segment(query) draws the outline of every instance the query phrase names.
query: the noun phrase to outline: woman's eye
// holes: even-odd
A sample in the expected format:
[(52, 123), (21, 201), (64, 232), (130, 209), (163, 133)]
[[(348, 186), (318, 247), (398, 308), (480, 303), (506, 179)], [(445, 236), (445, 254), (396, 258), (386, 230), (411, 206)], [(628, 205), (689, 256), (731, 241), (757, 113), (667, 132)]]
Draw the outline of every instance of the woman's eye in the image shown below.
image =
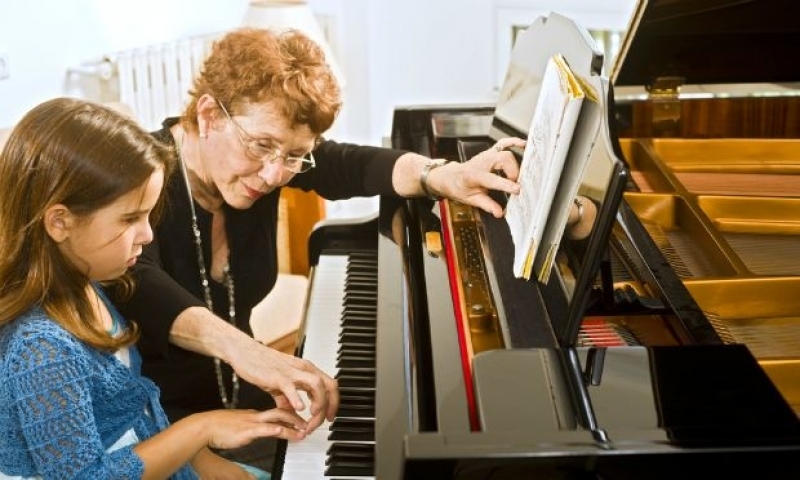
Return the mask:
[(251, 151), (259, 157), (263, 157), (271, 153), (273, 150), (271, 145), (259, 142), (253, 142), (251, 145)]

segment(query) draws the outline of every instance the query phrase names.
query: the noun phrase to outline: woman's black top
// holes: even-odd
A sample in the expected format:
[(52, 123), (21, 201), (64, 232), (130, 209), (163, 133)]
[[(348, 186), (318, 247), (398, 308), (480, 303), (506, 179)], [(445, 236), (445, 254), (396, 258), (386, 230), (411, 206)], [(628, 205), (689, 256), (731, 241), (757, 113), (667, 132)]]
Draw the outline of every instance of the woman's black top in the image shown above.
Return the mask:
[[(185, 181), (179, 168), (167, 182), (164, 214), (154, 229), (154, 241), (146, 246), (133, 271), (137, 283), (132, 297), (117, 305), (124, 315), (139, 324), (142, 333), (138, 346), (143, 358), (143, 372), (160, 386), (163, 406), (172, 422), (193, 413), (222, 407), (212, 358), (185, 350), (169, 343), (169, 332), (176, 317), (189, 307), (205, 305), (191, 223), (191, 215)], [(275, 285), (278, 269), (276, 238), (280, 188), (257, 200), (250, 209), (239, 210), (223, 205), (230, 252), (229, 264), (235, 284), (235, 309), (238, 328), (252, 335), (249, 322), (252, 308), (260, 302)], [(316, 192), (325, 198), (333, 200), (359, 196), (396, 195), (390, 179), (395, 162), (405, 151), (324, 141), (314, 151), (317, 167), (295, 176), (288, 186)], [(265, 409), (275, 405), (268, 394), (240, 379), (239, 407)], [(208, 270), (211, 256), (210, 232), (212, 215), (194, 202)], [(211, 280), (211, 291), (215, 314), (227, 321), (229, 308), (226, 286)], [(177, 122), (178, 118), (169, 118), (153, 135), (170, 144), (176, 144), (168, 129)], [(231, 392), (231, 368), (223, 364), (226, 391)]]

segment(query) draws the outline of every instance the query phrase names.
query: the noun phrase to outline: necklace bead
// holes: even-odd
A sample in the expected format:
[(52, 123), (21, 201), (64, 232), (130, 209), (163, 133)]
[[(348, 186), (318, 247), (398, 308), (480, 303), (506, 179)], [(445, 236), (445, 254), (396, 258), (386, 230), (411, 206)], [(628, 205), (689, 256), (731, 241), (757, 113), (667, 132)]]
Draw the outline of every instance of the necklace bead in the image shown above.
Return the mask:
[[(179, 145), (178, 150), (179, 163), (186, 185), (191, 215), (192, 228), (196, 248), (198, 268), (206, 306), (212, 313), (214, 312), (209, 280), (205, 263), (202, 240), (188, 176)], [(229, 398), (223, 376), (221, 359), (214, 357), (215, 373), (221, 401), (224, 407), (230, 409), (235, 408), (238, 402), (239, 385), (238, 376), (234, 370), (231, 375), (231, 393)], [(235, 289), (233, 276), (228, 263), (223, 269), (224, 276), (223, 283), (226, 287), (229, 305), (228, 320), (233, 326), (237, 326), (235, 308)], [(183, 144), (184, 135), (182, 135), (180, 144)]]

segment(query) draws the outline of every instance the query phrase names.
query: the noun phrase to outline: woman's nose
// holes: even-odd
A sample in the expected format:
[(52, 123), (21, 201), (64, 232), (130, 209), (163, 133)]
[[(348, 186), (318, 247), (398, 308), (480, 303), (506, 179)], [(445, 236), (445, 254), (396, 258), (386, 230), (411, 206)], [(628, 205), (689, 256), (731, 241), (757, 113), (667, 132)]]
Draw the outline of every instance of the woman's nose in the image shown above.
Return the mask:
[(259, 176), (270, 186), (278, 186), (284, 178), (286, 171), (281, 161), (275, 162), (264, 162), (262, 168), (259, 172)]

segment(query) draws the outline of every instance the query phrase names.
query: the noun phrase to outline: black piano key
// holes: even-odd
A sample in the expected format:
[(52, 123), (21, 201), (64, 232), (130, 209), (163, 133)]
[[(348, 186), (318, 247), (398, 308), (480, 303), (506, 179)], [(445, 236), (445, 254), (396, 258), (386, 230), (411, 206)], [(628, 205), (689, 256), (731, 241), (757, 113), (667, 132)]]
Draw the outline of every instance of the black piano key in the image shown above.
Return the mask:
[(356, 258), (350, 257), (347, 267), (347, 270), (352, 271), (362, 271), (368, 273), (377, 270), (378, 262), (377, 264), (377, 259), (372, 259)]
[(349, 394), (344, 394), (340, 395), (340, 406), (344, 406), (358, 408), (362, 408), (374, 407), (375, 401), (374, 392), (371, 396), (368, 392), (352, 392)]
[(366, 274), (360, 273), (354, 273), (345, 278), (345, 286), (370, 288), (372, 292), (376, 292), (377, 280), (377, 275)]
[(345, 387), (375, 387), (375, 378), (366, 376), (346, 375), (340, 375), (342, 374), (336, 376), (336, 379), (340, 388)]
[(356, 461), (362, 460), (369, 462), (375, 459), (375, 443), (347, 442), (332, 442), (327, 452), (329, 462), (334, 462), (339, 459), (345, 460)]
[(354, 349), (346, 348), (342, 349), (337, 352), (337, 360), (348, 360), (346, 359), (364, 360), (375, 359), (376, 351), (373, 345), (359, 345), (360, 348), (352, 348)]
[(359, 306), (361, 305), (369, 307), (375, 307), (375, 299), (370, 296), (360, 295), (356, 293), (349, 293), (351, 294), (346, 294), (343, 301), (343, 305), (348, 306)]
[(348, 319), (354, 319), (359, 320), (368, 321), (372, 324), (377, 324), (377, 310), (374, 306), (372, 307), (357, 309), (350, 307), (346, 307), (342, 314), (340, 318), (340, 323)]
[(345, 287), (346, 291), (351, 292), (355, 292), (361, 295), (373, 295), (373, 302), (376, 302), (375, 292), (377, 289), (377, 285), (364, 281), (355, 281), (353, 282), (346, 282)]
[(331, 425), (331, 431), (330, 436), (334, 433), (341, 434), (353, 434), (370, 435), (373, 440), (375, 436), (375, 423), (374, 419), (368, 418), (350, 418), (336, 417)]
[(374, 325), (351, 325), (343, 325), (341, 329), (341, 333), (366, 333), (370, 334), (375, 335), (377, 331), (377, 327)]
[(346, 270), (347, 273), (352, 276), (362, 276), (366, 278), (369, 277), (377, 277), (377, 272), (375, 272), (377, 265), (373, 263), (369, 262), (356, 262), (350, 264)]
[(335, 373), (335, 378), (339, 378), (341, 376), (351, 376), (368, 379), (373, 382), (374, 386), (376, 379), (376, 368), (358, 367), (349, 367), (345, 368), (340, 368), (339, 371)]
[(338, 350), (336, 357), (337, 361), (342, 360), (365, 360), (374, 359), (376, 355), (376, 350), (374, 345), (368, 344), (349, 344)]
[(339, 360), (336, 365), (339, 368), (365, 368), (374, 367), (376, 363), (374, 357), (370, 359), (358, 358), (347, 358)]
[(338, 352), (336, 357), (337, 361), (346, 360), (368, 360), (375, 361), (376, 352), (374, 347), (368, 345), (364, 347), (357, 349), (344, 349)]
[(371, 315), (373, 318), (377, 318), (377, 303), (374, 301), (370, 302), (354, 303), (348, 303), (344, 298), (341, 303), (343, 308), (342, 313), (344, 315), (355, 313), (359, 313)]
[(361, 373), (372, 376), (371, 372), (375, 370), (377, 364), (374, 357), (362, 356), (345, 355), (337, 359), (336, 368), (339, 373), (357, 372)]
[(368, 368), (376, 366), (376, 360), (374, 355), (356, 355), (350, 353), (338, 356), (336, 365), (339, 369), (346, 368)]
[(339, 460), (361, 462), (367, 464), (374, 461), (374, 443), (357, 443), (333, 442), (328, 448), (326, 452), (328, 457), (326, 461), (327, 466)]
[(376, 333), (374, 332), (359, 330), (343, 330), (339, 333), (338, 337), (343, 345), (350, 343), (363, 344), (375, 345), (376, 341)]
[(375, 328), (376, 324), (374, 318), (370, 318), (365, 316), (349, 315), (351, 316), (343, 316), (340, 321), (340, 325), (345, 326)]
[(372, 263), (377, 262), (377, 257), (376, 252), (370, 251), (355, 251), (350, 254), (349, 259), (353, 264), (360, 263)]
[(367, 419), (374, 419), (376, 414), (375, 405), (340, 405), (337, 414), (343, 418), (356, 419), (360, 418)]
[(336, 427), (331, 426), (331, 430), (327, 438), (332, 441), (355, 442), (365, 442), (374, 441), (376, 437), (375, 432), (375, 420), (372, 418), (347, 418), (337, 417), (338, 422)]
[(373, 333), (341, 333), (339, 336), (339, 343), (342, 345), (348, 345), (353, 344), (357, 345), (361, 344), (374, 345), (376, 344), (376, 335)]
[(341, 325), (370, 327), (374, 328), (376, 324), (374, 317), (365, 316), (361, 315), (346, 315), (348, 316), (343, 316), (340, 322)]
[(371, 319), (372, 323), (376, 322), (377, 316), (377, 307), (373, 305), (374, 306), (366, 306), (362, 305), (357, 307), (353, 305), (348, 305), (343, 308), (342, 318), (349, 317), (351, 316), (360, 318), (362, 317)]
[(351, 354), (352, 355), (359, 355), (363, 356), (370, 355), (375, 355), (376, 351), (375, 349), (375, 345), (367, 344), (356, 344), (354, 345), (340, 346), (337, 350), (337, 355), (339, 356)]
[(333, 375), (337, 379), (361, 379), (370, 381), (374, 382), (376, 378), (375, 375), (375, 369), (359, 368), (348, 368), (344, 369), (341, 369)]
[(375, 432), (355, 431), (342, 431), (334, 430), (327, 436), (328, 440), (335, 441), (351, 441), (355, 442), (362, 441), (375, 441)]
[(367, 341), (359, 342), (349, 342), (356, 345), (352, 348), (365, 348), (370, 346), (374, 349), (376, 344), (375, 341), (376, 331), (370, 329), (354, 328), (345, 329), (345, 327), (341, 327), (337, 337), (338, 344), (340, 349), (344, 349), (348, 348), (342, 342), (342, 337), (346, 335), (356, 337), (363, 337), (368, 341), (370, 336), (372, 338), (372, 342)]
[(341, 396), (349, 396), (351, 395), (361, 397), (368, 396), (374, 400), (375, 394), (375, 387), (351, 387), (347, 386), (343, 387), (340, 386), (339, 390)]
[(340, 390), (350, 393), (356, 393), (356, 394), (364, 392), (373, 392), (371, 393), (374, 397), (375, 385), (367, 386), (340, 386)]
[(325, 473), (326, 476), (374, 476), (374, 462), (356, 462), (340, 460), (331, 464), (326, 468)]
[(336, 365), (340, 367), (346, 367), (349, 365), (355, 367), (371, 367), (375, 362), (375, 350), (371, 351), (344, 351), (336, 356)]
[(377, 281), (378, 275), (368, 271), (361, 269), (351, 269), (348, 273), (348, 275), (345, 281), (350, 281), (362, 283), (366, 284), (370, 284), (376, 285)]
[(349, 320), (344, 320), (341, 324), (341, 329), (349, 328), (355, 331), (372, 332), (374, 333), (378, 331), (375, 328), (374, 322), (370, 323), (362, 321), (356, 320), (355, 321)]

